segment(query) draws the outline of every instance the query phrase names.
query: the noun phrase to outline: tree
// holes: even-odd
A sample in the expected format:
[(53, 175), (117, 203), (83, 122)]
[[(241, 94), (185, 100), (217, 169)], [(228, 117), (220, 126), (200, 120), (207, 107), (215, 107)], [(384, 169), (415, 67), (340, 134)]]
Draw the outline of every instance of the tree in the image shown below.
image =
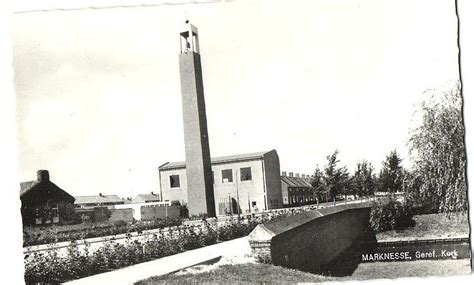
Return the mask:
[(410, 153), (414, 159), (414, 167), (410, 187), (410, 198), (435, 211), (450, 213), (448, 212), (466, 211), (468, 207), (466, 176), (466, 157), (464, 137), (466, 132), (463, 124), (462, 107), (463, 103), (459, 82), (453, 89), (447, 92), (432, 92), (431, 98), (421, 104), (421, 124), (413, 130), (409, 141)]
[(378, 184), (379, 191), (393, 193), (402, 191), (403, 187), (403, 168), (401, 165), (402, 160), (399, 156), (396, 150), (392, 150), (390, 154), (386, 156), (386, 160), (382, 162), (382, 168), (379, 175)]
[(312, 187), (312, 191), (318, 202), (319, 204), (320, 198), (321, 197), (322, 197), (326, 194), (327, 188), (325, 181), (324, 173), (320, 170), (319, 166), (316, 166), (316, 168), (310, 182)]
[(326, 190), (331, 199), (335, 200), (338, 195), (347, 195), (349, 189), (350, 189), (349, 184), (350, 180), (349, 178), (349, 174), (346, 167), (338, 167), (339, 160), (337, 158), (339, 151), (337, 150), (331, 155), (327, 156), (328, 162), (324, 170), (324, 176), (325, 180)]
[(357, 163), (356, 168), (352, 180), (352, 186), (354, 190), (353, 194), (361, 197), (373, 195), (375, 191), (376, 187), (375, 176), (373, 173), (374, 169), (371, 163), (365, 160), (361, 162)]

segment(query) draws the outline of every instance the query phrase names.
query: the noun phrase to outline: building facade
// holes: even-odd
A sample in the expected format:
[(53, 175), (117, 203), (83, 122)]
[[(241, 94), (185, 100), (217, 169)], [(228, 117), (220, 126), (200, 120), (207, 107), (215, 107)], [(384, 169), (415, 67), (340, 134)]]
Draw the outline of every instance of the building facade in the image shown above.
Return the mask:
[(306, 175), (294, 174), (290, 171), (287, 176), (286, 172), (282, 172), (281, 178), (282, 196), (284, 206), (287, 207), (298, 206), (310, 204), (317, 203), (317, 199), (312, 190), (310, 176)]
[[(283, 207), (280, 176), (280, 167), (278, 153), (274, 150), (270, 150), (272, 151), (221, 157), (211, 158), (212, 174), (212, 181), (214, 190), (215, 210), (217, 215), (254, 213), (265, 210), (279, 208)], [(161, 195), (164, 201), (169, 201), (173, 204), (178, 202), (183, 205), (189, 205), (189, 198), (187, 189), (186, 162), (174, 162), (172, 163), (167, 163), (159, 167), (159, 171)]]
[(50, 181), (49, 172), (46, 170), (38, 170), (37, 175), (37, 181), (20, 182), (20, 192), (22, 220), (24, 225), (37, 225), (60, 224), (64, 224), (70, 220), (73, 213), (73, 205), (75, 198), (52, 182)]

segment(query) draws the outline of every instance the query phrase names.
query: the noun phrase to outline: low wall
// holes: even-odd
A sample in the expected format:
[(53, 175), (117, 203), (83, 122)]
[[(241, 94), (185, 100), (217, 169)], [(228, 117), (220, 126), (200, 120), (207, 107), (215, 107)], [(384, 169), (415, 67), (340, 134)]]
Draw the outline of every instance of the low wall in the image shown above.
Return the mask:
[(164, 219), (169, 218), (171, 219), (180, 217), (180, 206), (142, 206), (140, 210), (141, 214), (141, 220), (147, 221), (146, 220)]
[(129, 208), (127, 209), (110, 209), (111, 213), (109, 220), (111, 222), (119, 221), (132, 222), (134, 218), (133, 217), (133, 209)]
[(321, 272), (322, 268), (352, 246), (356, 246), (361, 242), (365, 242), (374, 237), (369, 229), (370, 203), (341, 205), (333, 207), (310, 211), (298, 215), (281, 218), (266, 224), (259, 225), (249, 234), (248, 238), (254, 255), (259, 259), (277, 265), (312, 272)]

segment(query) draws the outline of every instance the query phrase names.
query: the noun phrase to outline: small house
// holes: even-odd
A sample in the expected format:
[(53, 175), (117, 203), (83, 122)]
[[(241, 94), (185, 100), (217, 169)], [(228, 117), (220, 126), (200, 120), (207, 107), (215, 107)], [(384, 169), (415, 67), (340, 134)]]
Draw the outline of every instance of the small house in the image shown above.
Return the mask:
[(29, 181), (20, 183), (21, 212), (24, 225), (62, 224), (71, 219), (74, 212), (73, 209), (73, 205), (75, 198), (52, 182), (50, 180), (49, 172), (46, 170), (37, 170), (37, 181)]
[(75, 200), (74, 204), (76, 208), (88, 208), (101, 207), (114, 208), (115, 205), (120, 205), (125, 203), (125, 201), (116, 195), (104, 195), (100, 192), (99, 195), (79, 196), (75, 196)]
[(160, 202), (161, 200), (159, 194), (152, 192), (149, 194), (139, 194), (134, 198), (132, 199), (132, 203), (145, 203)]

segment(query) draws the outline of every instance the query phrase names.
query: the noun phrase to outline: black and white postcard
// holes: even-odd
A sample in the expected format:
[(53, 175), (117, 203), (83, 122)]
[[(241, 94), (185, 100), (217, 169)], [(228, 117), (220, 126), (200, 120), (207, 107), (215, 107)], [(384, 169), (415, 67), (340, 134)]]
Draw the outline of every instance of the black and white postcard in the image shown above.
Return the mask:
[(53, 1), (20, 6), (8, 16), (12, 79), (18, 175), (9, 193), (13, 193), (18, 233), (22, 231), (23, 278), (26, 284), (148, 284), (227, 283), (249, 284), (317, 282), (471, 275), (471, 259), (465, 113), (464, 81), (461, 75), (460, 13), (457, 1), (336, 0), (256, 1), (79, 1), (59, 4)]

